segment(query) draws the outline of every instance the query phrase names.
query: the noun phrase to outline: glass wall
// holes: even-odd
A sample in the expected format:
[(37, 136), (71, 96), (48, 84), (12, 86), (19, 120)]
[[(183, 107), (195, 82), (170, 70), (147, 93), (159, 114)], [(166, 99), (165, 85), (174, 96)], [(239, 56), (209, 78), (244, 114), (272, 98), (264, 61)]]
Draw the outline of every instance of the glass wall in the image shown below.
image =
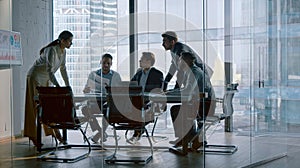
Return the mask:
[[(87, 77), (90, 71), (99, 68), (99, 60), (102, 53), (109, 52), (114, 56), (113, 63), (113, 69), (119, 72), (123, 80), (130, 80), (130, 67), (138, 68), (137, 62), (143, 51), (152, 51), (156, 56), (155, 66), (166, 74), (171, 62), (170, 52), (166, 52), (162, 46), (162, 40), (161, 33), (167, 30), (172, 30), (177, 32), (180, 41), (191, 46), (214, 71), (211, 80), (216, 92), (216, 97), (223, 97), (225, 90), (225, 85), (229, 83), (239, 83), (238, 90), (233, 99), (234, 114), (233, 119), (233, 130), (227, 134), (241, 139), (239, 150), (245, 158), (243, 162), (237, 163), (233, 167), (239, 167), (274, 158), (287, 152), (285, 136), (297, 136), (300, 118), (297, 108), (297, 104), (299, 100), (299, 62), (297, 58), (298, 44), (297, 32), (299, 25), (299, 15), (300, 3), (295, 0), (190, 0), (136, 0), (135, 26), (137, 41), (135, 63), (130, 62), (129, 44), (130, 26), (129, 0), (83, 0), (79, 1), (73, 0), (54, 0), (54, 32), (55, 38), (62, 29), (68, 29), (74, 32), (74, 44), (72, 50), (68, 51), (68, 70), (75, 93), (81, 93)], [(175, 86), (174, 79), (172, 79), (170, 87)], [(232, 143), (229, 139), (226, 143)]]
[[(14, 33), (11, 30), (11, 19), (12, 13), (11, 9), (12, 9), (10, 0), (4, 0), (0, 2), (0, 21), (1, 19), (0, 28), (0, 79), (1, 77), (0, 86), (0, 118), (0, 150), (4, 152), (2, 154), (0, 157), (0, 167), (2, 165), (7, 167), (11, 166), (10, 160), (13, 155), (12, 139), (14, 135), (13, 118), (14, 117), (13, 110), (12, 79), (12, 68), (15, 64), (19, 65), (22, 61), (16, 61), (16, 56), (13, 51), (14, 47), (10, 42), (14, 42), (12, 38)], [(17, 55), (19, 60), (20, 56), (21, 55)], [(18, 33), (16, 36), (20, 37)]]

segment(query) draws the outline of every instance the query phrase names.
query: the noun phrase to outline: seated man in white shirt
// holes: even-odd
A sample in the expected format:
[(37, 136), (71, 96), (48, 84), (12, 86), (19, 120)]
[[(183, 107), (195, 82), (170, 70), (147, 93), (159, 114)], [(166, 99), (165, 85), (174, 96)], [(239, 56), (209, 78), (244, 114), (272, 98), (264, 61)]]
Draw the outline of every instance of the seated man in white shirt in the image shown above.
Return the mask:
[[(114, 86), (119, 85), (120, 82), (121, 84), (121, 78), (119, 73), (115, 71), (111, 70), (112, 63), (112, 59), (113, 59), (111, 55), (106, 53), (107, 54), (102, 55), (102, 58), (100, 62), (102, 68), (95, 71), (92, 71), (89, 75), (87, 82), (83, 91), (85, 93), (100, 92), (105, 93), (105, 86)], [(101, 137), (102, 131), (103, 131), (103, 138), (102, 142), (106, 141), (107, 134), (105, 132), (108, 125), (107, 123), (104, 119), (103, 124), (103, 129), (100, 126), (94, 114), (100, 114), (102, 109), (101, 106), (102, 108), (104, 102), (101, 100), (97, 100), (97, 104), (92, 102), (89, 105), (89, 107), (84, 107), (82, 110), (83, 115), (87, 118), (91, 126), (91, 128), (93, 132), (97, 130), (98, 131), (93, 137), (91, 140), (95, 143), (99, 143), (98, 142)]]

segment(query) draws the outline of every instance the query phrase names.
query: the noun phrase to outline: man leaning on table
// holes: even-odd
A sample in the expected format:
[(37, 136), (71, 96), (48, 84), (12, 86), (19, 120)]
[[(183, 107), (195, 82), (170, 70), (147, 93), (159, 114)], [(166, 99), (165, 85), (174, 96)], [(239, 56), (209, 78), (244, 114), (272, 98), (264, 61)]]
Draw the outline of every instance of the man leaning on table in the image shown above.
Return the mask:
[[(87, 82), (83, 91), (85, 93), (95, 93), (99, 92), (100, 93), (106, 93), (105, 86), (116, 86), (120, 84), (121, 82), (121, 78), (119, 73), (113, 70), (111, 70), (112, 62), (113, 57), (109, 54), (107, 53), (102, 55), (100, 63), (101, 64), (101, 68), (95, 71), (93, 71), (89, 74)], [(100, 126), (94, 114), (100, 114), (104, 102), (101, 100), (97, 100), (97, 103), (89, 102), (89, 107), (83, 107), (82, 112), (85, 117), (90, 124), (93, 132), (97, 130), (98, 132), (93, 136), (91, 140), (95, 143), (99, 143), (98, 142), (101, 137), (102, 131), (103, 131), (103, 138), (102, 142), (106, 142), (107, 134), (105, 133), (107, 126), (108, 128), (108, 123), (105, 121), (103, 121), (103, 129)]]
[[(153, 66), (155, 62), (155, 55), (151, 52), (143, 52), (141, 57), (139, 61), (140, 65), (140, 67), (137, 71), (136, 73), (131, 80), (132, 81), (137, 81), (138, 85), (142, 87), (144, 92), (160, 92), (162, 86), (163, 78), (163, 73), (159, 70), (154, 67)], [(136, 130), (131, 138), (126, 141), (129, 143), (134, 144), (138, 141), (139, 141), (143, 132), (142, 131), (138, 131)], [(147, 104), (147, 100), (146, 99), (145, 104)]]
[(212, 76), (213, 72), (213, 71), (208, 65), (204, 63), (198, 54), (189, 46), (188, 45), (178, 41), (178, 39), (177, 34), (173, 31), (167, 31), (161, 34), (163, 39), (162, 42), (162, 46), (167, 50), (165, 51), (170, 50), (171, 55), (172, 59), (171, 64), (169, 68), (169, 70), (164, 80), (164, 87), (163, 85), (164, 90), (168, 90), (167, 89), (168, 84), (173, 77), (176, 71), (177, 72), (176, 77), (177, 77), (176, 84), (174, 88), (175, 89), (179, 89), (184, 81), (184, 71), (182, 71), (179, 67), (179, 63), (178, 65), (179, 58), (182, 52), (188, 52), (192, 53), (195, 57), (195, 59), (194, 64), (199, 67), (210, 77)]
[[(177, 147), (182, 146), (188, 144), (183, 144), (183, 138), (188, 136), (193, 133), (192, 131), (194, 124), (194, 119), (204, 119), (208, 114), (211, 115), (213, 114), (216, 106), (215, 101), (215, 93), (210, 80), (209, 76), (199, 67), (195, 65), (196, 58), (193, 53), (187, 52), (182, 52), (178, 63), (179, 69), (185, 72), (184, 75), (183, 87), (179, 90), (176, 90), (172, 92), (167, 92), (167, 94), (178, 94), (178, 92), (183, 96), (191, 96), (191, 100), (187, 102), (182, 102), (182, 105), (175, 105), (171, 107), (171, 116), (175, 133), (175, 137), (179, 137), (174, 141), (169, 141)], [(202, 146), (201, 137), (200, 139), (198, 135), (192, 142), (192, 150), (196, 150)], [(204, 98), (200, 97), (200, 93), (205, 93), (206, 95)], [(201, 127), (203, 125), (198, 125)]]

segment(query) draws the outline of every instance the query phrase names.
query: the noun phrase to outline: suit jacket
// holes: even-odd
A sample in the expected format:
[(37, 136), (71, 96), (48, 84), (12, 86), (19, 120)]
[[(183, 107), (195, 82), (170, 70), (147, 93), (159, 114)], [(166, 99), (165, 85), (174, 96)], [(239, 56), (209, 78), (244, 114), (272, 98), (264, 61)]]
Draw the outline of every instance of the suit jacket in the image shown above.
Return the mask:
[[(144, 92), (149, 92), (153, 89), (158, 88), (156, 89), (161, 89), (164, 78), (163, 80), (163, 73), (157, 69), (153, 67), (150, 70), (146, 83), (145, 87)], [(131, 80), (132, 81), (137, 81), (140, 86), (140, 81), (142, 74), (142, 69), (141, 69), (139, 70), (138, 70)]]

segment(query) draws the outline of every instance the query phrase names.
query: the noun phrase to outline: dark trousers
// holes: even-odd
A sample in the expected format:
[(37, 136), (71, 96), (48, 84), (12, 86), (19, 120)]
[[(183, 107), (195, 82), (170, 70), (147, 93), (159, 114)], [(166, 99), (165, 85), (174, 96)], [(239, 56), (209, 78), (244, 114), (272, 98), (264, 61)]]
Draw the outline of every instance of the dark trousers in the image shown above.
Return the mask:
[[(204, 120), (205, 120), (205, 117), (209, 114), (214, 113), (215, 107), (215, 101), (206, 101), (204, 102), (200, 102), (198, 109), (198, 111), (194, 106), (193, 108), (193, 104), (189, 104), (175, 105), (171, 107), (171, 116), (175, 134), (175, 137), (177, 137), (181, 139), (185, 137), (192, 137), (190, 136), (194, 133), (193, 130), (194, 130), (196, 125), (195, 121)], [(198, 130), (200, 126), (202, 129), (202, 123), (198, 122), (197, 124)], [(200, 138), (196, 137), (195, 139), (196, 141)], [(197, 112), (192, 112), (195, 111)]]
[[(154, 118), (153, 114), (154, 115), (151, 111), (148, 111), (152, 109), (150, 107), (146, 107), (148, 108), (145, 108), (145, 120), (146, 120), (144, 124), (145, 124), (145, 126), (152, 122), (153, 122)], [(133, 137), (137, 137), (142, 135), (145, 131), (142, 129), (137, 129), (139, 130), (135, 130), (133, 136)]]

